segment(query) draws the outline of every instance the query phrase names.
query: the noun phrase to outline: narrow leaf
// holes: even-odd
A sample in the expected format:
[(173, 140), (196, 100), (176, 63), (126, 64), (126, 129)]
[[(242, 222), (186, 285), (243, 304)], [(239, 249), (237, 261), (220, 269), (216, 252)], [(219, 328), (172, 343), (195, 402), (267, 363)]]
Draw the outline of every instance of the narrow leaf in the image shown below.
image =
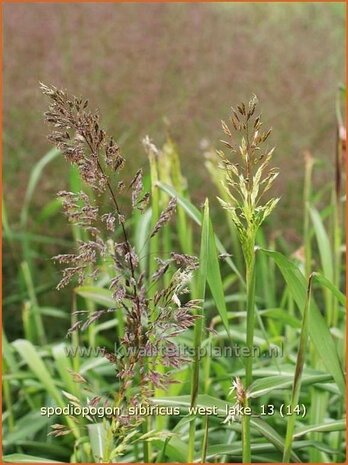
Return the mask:
[(75, 288), (75, 293), (100, 305), (107, 307), (112, 307), (115, 305), (115, 301), (112, 297), (112, 291), (105, 289), (97, 287), (91, 286), (83, 286)]
[[(313, 299), (312, 300), (309, 315), (309, 334), (317, 352), (321, 358), (328, 372), (332, 374), (343, 396), (345, 395), (345, 381), (342, 369), (334, 342), (325, 321)], [(278, 252), (263, 249), (259, 249), (261, 253), (268, 255), (273, 259), (279, 268), (287, 284), (288, 289), (301, 312), (305, 308), (306, 292), (306, 281), (303, 275), (295, 264)]]
[[(177, 198), (177, 202), (193, 220), (197, 224), (200, 226), (202, 225), (202, 216), (200, 212), (190, 201), (179, 194), (176, 191), (173, 187), (161, 182), (158, 182), (157, 185), (170, 196)], [(216, 235), (215, 237), (216, 245), (220, 253), (226, 255), (226, 262), (238, 277), (241, 282), (244, 283), (244, 281), (234, 262), (232, 260), (228, 255), (226, 250)]]

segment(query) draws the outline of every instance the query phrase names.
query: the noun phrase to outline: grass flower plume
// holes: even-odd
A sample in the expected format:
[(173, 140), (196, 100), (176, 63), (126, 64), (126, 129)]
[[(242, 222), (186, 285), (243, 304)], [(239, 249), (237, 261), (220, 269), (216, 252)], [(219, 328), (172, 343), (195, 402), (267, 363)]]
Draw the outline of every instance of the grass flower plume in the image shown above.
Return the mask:
[[(198, 260), (194, 257), (166, 250), (167, 258), (149, 257), (154, 265), (150, 272), (140, 265), (145, 250), (137, 251), (131, 240), (127, 226), (133, 219), (133, 214), (144, 213), (150, 199), (150, 194), (144, 191), (142, 169), (138, 170), (132, 180), (127, 182), (120, 174), (125, 161), (116, 142), (101, 128), (99, 115), (88, 110), (88, 101), (69, 96), (65, 91), (42, 84), (41, 89), (49, 98), (51, 103), (45, 115), (47, 122), (53, 126), (49, 138), (63, 154), (68, 161), (77, 167), (86, 187), (86, 191), (76, 192), (62, 191), (58, 194), (69, 222), (79, 227), (83, 233), (83, 241), (78, 241), (76, 253), (56, 255), (55, 260), (66, 266), (58, 290), (74, 280), (81, 284), (100, 278), (108, 279), (113, 301), (113, 308), (91, 311), (77, 311), (76, 315), (84, 317), (84, 321), (77, 319), (67, 334), (86, 330), (99, 319), (111, 313), (124, 316), (125, 328), (117, 343), (124, 349), (122, 354), (114, 354), (101, 347), (103, 356), (114, 366), (117, 384), (117, 394), (111, 393), (107, 401), (126, 410), (128, 406), (147, 403), (157, 388), (165, 389), (172, 380), (170, 372), (188, 361), (176, 348), (175, 338), (193, 325), (196, 318), (195, 313), (201, 302), (197, 300), (189, 300), (186, 295), (193, 271), (198, 268)], [(130, 417), (126, 414), (121, 418), (111, 418), (112, 444), (102, 461), (111, 461), (126, 448), (128, 439), (133, 437), (144, 418)], [(176, 209), (176, 198), (172, 198), (159, 216), (145, 243), (152, 240), (171, 219)], [(119, 194), (123, 191), (129, 194), (129, 207), (121, 209)], [(150, 460), (147, 440), (144, 444), (144, 458)], [(97, 395), (98, 403), (106, 401)], [(105, 196), (106, 202), (101, 202), (101, 195)], [(166, 367), (159, 372), (158, 366)], [(150, 289), (157, 289), (150, 295)]]
[[(228, 210), (237, 229), (246, 261), (251, 261), (257, 232), (263, 222), (270, 214), (278, 202), (279, 198), (273, 198), (262, 204), (264, 194), (269, 190), (278, 174), (278, 169), (269, 167), (275, 147), (268, 149), (265, 144), (271, 133), (271, 128), (267, 131), (261, 131), (261, 115), (255, 116), (257, 100), (255, 95), (247, 106), (243, 103), (237, 106), (237, 111), (233, 107), (230, 122), (233, 127), (232, 131), (226, 122), (222, 121), (222, 128), (229, 141), (222, 141), (236, 160), (230, 161), (223, 151), (218, 151), (225, 174), (225, 178), (222, 183), (230, 199), (230, 203), (219, 198), (221, 205)], [(233, 130), (239, 137), (239, 141), (234, 137)]]

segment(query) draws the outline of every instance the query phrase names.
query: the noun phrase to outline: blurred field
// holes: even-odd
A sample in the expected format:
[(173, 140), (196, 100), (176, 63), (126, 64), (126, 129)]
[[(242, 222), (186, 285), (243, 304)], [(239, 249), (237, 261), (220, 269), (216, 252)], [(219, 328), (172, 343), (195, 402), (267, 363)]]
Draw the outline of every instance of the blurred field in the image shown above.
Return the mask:
[[(344, 6), (340, 4), (218, 4), (137, 4), (67, 4), (32, 4), (4, 5), (4, 119), (5, 141), (4, 161), (6, 198), (10, 208), (11, 219), (15, 222), (30, 168), (48, 149), (42, 117), (44, 103), (38, 89), (38, 80), (69, 88), (73, 92), (90, 96), (91, 102), (100, 107), (106, 124), (121, 142), (125, 155), (131, 160), (145, 159), (139, 140), (147, 133), (160, 142), (164, 137), (163, 117), (170, 120), (172, 132), (180, 147), (185, 170), (198, 200), (204, 198), (199, 178), (208, 179), (201, 162), (200, 140), (207, 139), (216, 144), (219, 137), (219, 118), (227, 115), (231, 102), (240, 101), (255, 92), (259, 97), (270, 124), (276, 127), (275, 142), (278, 148), (277, 159), (284, 173), (281, 189), (284, 220), (291, 223), (296, 217), (296, 197), (291, 196), (301, 180), (303, 169), (302, 150), (309, 149), (325, 162), (325, 172), (331, 170), (334, 141), (334, 98), (338, 84), (344, 80)], [(41, 206), (64, 181), (57, 182), (56, 173), (65, 169), (58, 161), (44, 179), (35, 200)]]
[[(319, 185), (332, 178), (335, 141), (335, 97), (338, 86), (344, 79), (345, 58), (344, 45), (344, 6), (338, 3), (284, 4), (6, 4), (4, 4), (4, 194), (10, 225), (16, 232), (26, 187), (32, 167), (49, 149), (42, 113), (45, 109), (45, 103), (39, 91), (39, 81), (69, 88), (75, 94), (89, 96), (92, 106), (99, 106), (104, 124), (118, 140), (131, 167), (147, 163), (141, 144), (142, 137), (148, 133), (159, 145), (164, 141), (169, 121), (171, 133), (178, 144), (184, 172), (189, 181), (191, 195), (198, 206), (208, 194), (213, 201), (216, 193), (203, 163), (201, 144), (205, 141), (217, 146), (220, 135), (219, 119), (228, 115), (230, 104), (257, 94), (266, 117), (265, 122), (275, 128), (273, 140), (277, 147), (275, 161), (283, 172), (276, 188), (282, 199), (273, 221), (273, 229), (279, 228), (293, 250), (298, 246), (302, 223), (301, 198), (304, 167), (303, 151), (308, 148), (323, 164), (315, 173), (314, 183)], [(47, 221), (38, 221), (38, 212), (55, 197), (55, 192), (67, 186), (67, 168), (63, 160), (56, 159), (45, 170), (34, 195), (29, 217), (29, 226), (32, 232), (45, 235), (70, 234), (61, 215)], [(9, 247), (4, 248), (5, 294), (10, 294), (18, 287), (17, 273)], [(33, 260), (43, 279), (47, 276), (49, 257), (56, 252), (54, 245), (40, 244)], [(221, 215), (221, 209), (214, 209), (212, 216)]]

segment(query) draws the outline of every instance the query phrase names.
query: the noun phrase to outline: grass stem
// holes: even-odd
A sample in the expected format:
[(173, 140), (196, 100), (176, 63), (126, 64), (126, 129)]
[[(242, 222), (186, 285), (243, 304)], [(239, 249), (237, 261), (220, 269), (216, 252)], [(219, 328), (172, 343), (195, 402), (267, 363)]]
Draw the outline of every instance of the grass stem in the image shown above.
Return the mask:
[[(206, 200), (204, 206), (201, 238), (200, 259), (200, 264), (198, 280), (198, 297), (204, 300), (206, 287), (207, 275), (208, 261), (210, 230), (209, 205), (208, 200)], [(202, 339), (204, 318), (203, 320), (203, 310), (201, 309), (196, 311), (198, 317), (195, 323), (194, 330), (194, 339), (193, 343), (194, 351), (194, 355), (192, 375), (191, 396), (191, 407), (194, 407), (196, 404), (199, 386), (200, 351)], [(189, 439), (187, 463), (193, 463), (195, 452), (195, 419), (194, 416), (190, 422), (189, 431)]]
[[(247, 333), (246, 342), (248, 353), (245, 363), (245, 387), (246, 389), (251, 385), (252, 381), (253, 351), (254, 332), (255, 312), (255, 266), (254, 243), (252, 249), (253, 251), (251, 256), (251, 260), (246, 260), (246, 282), (247, 304)], [(243, 453), (243, 463), (251, 463), (250, 428), (250, 415), (244, 415), (242, 421), (242, 431)], [(245, 407), (249, 407), (247, 398), (245, 401)]]
[(307, 292), (304, 310), (303, 313), (300, 340), (293, 383), (291, 399), (291, 414), (288, 420), (283, 458), (283, 462), (286, 463), (290, 462), (291, 453), (292, 449), (294, 428), (295, 426), (296, 415), (294, 411), (298, 403), (301, 385), (301, 379), (305, 360), (307, 340), (308, 340), (308, 324), (310, 305), (311, 291), (312, 279), (313, 275), (310, 275), (308, 282)]

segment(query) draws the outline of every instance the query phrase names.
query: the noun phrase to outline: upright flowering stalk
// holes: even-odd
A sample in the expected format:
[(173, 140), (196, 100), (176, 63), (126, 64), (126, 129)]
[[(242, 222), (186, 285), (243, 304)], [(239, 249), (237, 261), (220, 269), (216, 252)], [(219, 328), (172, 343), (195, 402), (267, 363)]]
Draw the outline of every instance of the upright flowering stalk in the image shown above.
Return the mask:
[[(137, 210), (143, 212), (146, 208), (151, 195), (143, 190), (142, 169), (138, 170), (130, 182), (121, 178), (121, 170), (125, 162), (118, 145), (100, 126), (99, 115), (88, 110), (88, 101), (69, 96), (66, 92), (51, 86), (41, 85), (42, 92), (51, 99), (49, 109), (45, 114), (47, 122), (54, 126), (48, 138), (61, 150), (67, 160), (78, 167), (82, 179), (89, 190), (76, 193), (63, 191), (58, 194), (62, 201), (65, 213), (69, 221), (83, 229), (88, 240), (78, 242), (75, 253), (59, 255), (54, 259), (66, 266), (58, 288), (64, 287), (74, 279), (81, 284), (85, 281), (107, 275), (114, 302), (112, 308), (98, 310), (92, 313), (85, 311), (76, 312), (82, 319), (78, 319), (70, 329), (69, 334), (78, 330), (83, 331), (103, 316), (122, 312), (125, 320), (125, 331), (119, 342), (122, 353), (110, 353), (103, 347), (101, 352), (114, 367), (117, 381), (117, 393), (110, 392), (106, 400), (97, 395), (88, 404), (94, 405), (105, 402), (125, 409), (124, 416), (110, 418), (112, 443), (102, 461), (110, 462), (123, 452), (143, 421), (141, 417), (128, 417), (126, 408), (142, 403), (147, 403), (157, 387), (163, 389), (171, 381), (170, 372), (188, 361), (177, 349), (175, 340), (178, 335), (194, 324), (196, 308), (202, 303), (181, 296), (187, 293), (193, 271), (198, 268), (198, 260), (194, 257), (168, 251), (165, 259), (150, 257), (155, 263), (150, 273), (145, 273), (140, 266), (141, 259), (131, 242), (127, 222)], [(160, 214), (147, 239), (151, 241), (170, 220), (176, 209), (176, 200), (174, 197)], [(128, 192), (130, 205), (127, 209), (121, 208), (120, 191)], [(148, 441), (144, 441), (144, 461), (151, 461)], [(106, 196), (105, 207), (98, 199), (101, 194)], [(156, 370), (159, 365), (166, 367), (163, 371)], [(156, 292), (149, 292), (155, 284)], [(169, 275), (164, 284), (163, 275)], [(57, 433), (62, 434), (60, 427)]]
[[(219, 199), (222, 206), (228, 210), (235, 225), (244, 255), (246, 275), (247, 313), (247, 325), (246, 344), (249, 351), (245, 361), (245, 390), (249, 387), (252, 381), (252, 361), (255, 313), (255, 244), (257, 231), (265, 219), (272, 211), (279, 199), (274, 198), (262, 203), (264, 195), (270, 188), (278, 173), (277, 169), (269, 167), (274, 148), (268, 149), (266, 142), (272, 130), (262, 131), (261, 115), (254, 116), (258, 99), (254, 96), (247, 105), (243, 103), (232, 109), (232, 113), (230, 117), (230, 125), (222, 120), (222, 127), (228, 141), (222, 141), (233, 156), (234, 160), (230, 161), (225, 155), (223, 151), (218, 151), (225, 176), (222, 184), (228, 195), (229, 201)], [(250, 416), (245, 415), (242, 420), (243, 458), (243, 462), (247, 463), (251, 461), (250, 438)], [(245, 395), (244, 406), (248, 406), (248, 399)], [(234, 137), (233, 132), (238, 136), (238, 140)]]

